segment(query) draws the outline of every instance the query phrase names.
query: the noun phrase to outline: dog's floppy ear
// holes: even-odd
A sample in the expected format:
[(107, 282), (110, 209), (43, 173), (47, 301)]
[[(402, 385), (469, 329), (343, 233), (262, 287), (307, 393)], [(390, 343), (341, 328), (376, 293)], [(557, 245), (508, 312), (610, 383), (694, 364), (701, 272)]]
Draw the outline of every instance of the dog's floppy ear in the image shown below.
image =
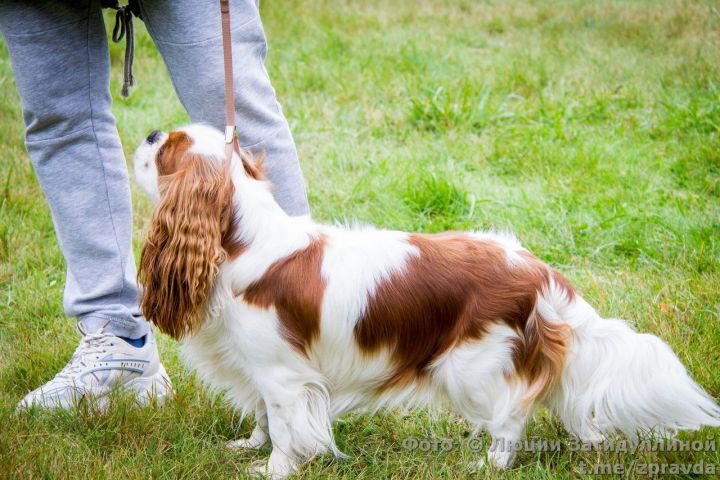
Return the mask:
[(231, 216), (233, 188), (228, 169), (220, 167), (214, 161), (187, 154), (187, 158), (183, 159), (183, 168), (161, 179), (161, 199), (154, 212), (141, 256), (138, 278), (144, 289), (140, 303), (143, 314), (163, 332), (178, 340), (195, 332), (202, 322), (204, 306), (209, 296), (220, 265), (227, 255), (222, 246), (223, 236), (232, 221)]

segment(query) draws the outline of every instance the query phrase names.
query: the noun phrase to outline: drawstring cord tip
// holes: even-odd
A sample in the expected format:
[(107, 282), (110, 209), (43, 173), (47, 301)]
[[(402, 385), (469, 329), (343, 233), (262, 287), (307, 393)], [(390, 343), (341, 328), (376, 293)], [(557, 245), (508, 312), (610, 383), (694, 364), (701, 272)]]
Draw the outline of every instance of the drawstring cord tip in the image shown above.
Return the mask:
[(131, 5), (127, 5), (123, 7), (110, 7), (116, 9), (116, 22), (112, 34), (112, 39), (115, 43), (119, 43), (125, 37), (125, 56), (124, 60), (123, 85), (121, 91), (121, 97), (126, 98), (129, 96), (129, 88), (135, 85), (135, 81), (133, 73), (134, 47), (134, 31), (132, 21), (133, 14)]

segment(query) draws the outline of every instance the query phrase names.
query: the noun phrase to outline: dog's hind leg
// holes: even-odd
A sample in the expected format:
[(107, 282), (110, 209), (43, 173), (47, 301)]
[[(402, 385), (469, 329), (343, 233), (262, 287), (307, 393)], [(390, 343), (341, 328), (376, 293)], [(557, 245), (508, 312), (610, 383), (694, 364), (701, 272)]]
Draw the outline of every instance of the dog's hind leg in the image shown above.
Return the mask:
[(268, 434), (268, 425), (267, 414), (264, 402), (260, 399), (255, 409), (255, 426), (249, 438), (238, 439), (230, 442), (226, 445), (226, 448), (234, 450), (239, 449), (259, 449), (265, 445), (269, 439)]
[[(527, 392), (527, 384), (510, 374), (514, 372), (513, 355), (513, 340), (518, 337), (516, 332), (504, 325), (493, 325), (484, 338), (475, 343), (470, 343), (455, 348), (436, 364), (436, 380), (444, 385), (444, 391), (453, 407), (467, 419), (475, 428), (475, 432), (482, 430), (488, 431), (492, 437), (493, 444), (489, 446), (487, 456), (488, 462), (497, 468), (506, 468), (512, 465), (515, 458), (516, 447), (521, 440), (525, 425), (532, 409), (524, 399)], [(486, 461), (474, 463), (471, 468), (484, 467)]]
[[(487, 456), (488, 464), (499, 469), (504, 469), (510, 467), (514, 462), (518, 446), (521, 442), (528, 415), (520, 412), (511, 415), (499, 423), (486, 426), (492, 438), (492, 442), (488, 449)], [(481, 460), (476, 466), (483, 467), (486, 463)]]
[(521, 395), (522, 388), (514, 382), (508, 382), (503, 376), (490, 383), (492, 389), (475, 396), (476, 402), (466, 400), (463, 414), (474, 427), (476, 431), (484, 428), (491, 436), (491, 442), (488, 446), (487, 455), (487, 463), (484, 458), (470, 466), (478, 469), (489, 465), (498, 469), (505, 469), (511, 466), (515, 459), (517, 450), (522, 441), (525, 427), (532, 410), (522, 402)]

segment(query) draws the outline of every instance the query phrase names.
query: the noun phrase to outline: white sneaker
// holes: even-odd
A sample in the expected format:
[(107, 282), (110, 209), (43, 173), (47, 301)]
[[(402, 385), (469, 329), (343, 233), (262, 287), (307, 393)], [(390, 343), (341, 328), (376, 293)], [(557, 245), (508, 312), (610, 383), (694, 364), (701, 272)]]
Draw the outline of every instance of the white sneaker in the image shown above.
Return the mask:
[(102, 401), (113, 389), (122, 389), (134, 393), (141, 404), (149, 404), (154, 398), (159, 404), (172, 395), (172, 386), (165, 370), (160, 362), (154, 337), (151, 331), (147, 334), (144, 345), (137, 349), (113, 334), (101, 331), (85, 334), (67, 365), (51, 380), (37, 389), (27, 394), (18, 405), (18, 411), (35, 405), (44, 408), (69, 408), (76, 405), (84, 396)]

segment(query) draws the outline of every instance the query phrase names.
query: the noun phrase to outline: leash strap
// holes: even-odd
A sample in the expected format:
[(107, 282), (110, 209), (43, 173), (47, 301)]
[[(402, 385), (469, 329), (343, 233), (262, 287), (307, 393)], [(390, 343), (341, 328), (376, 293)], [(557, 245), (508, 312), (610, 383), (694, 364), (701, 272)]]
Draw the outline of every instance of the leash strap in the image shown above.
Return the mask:
[(239, 146), (237, 142), (237, 134), (235, 122), (235, 108), (233, 78), (233, 67), (232, 48), (229, 0), (220, 0), (223, 45), (224, 67), (225, 99), (226, 120), (225, 133), (225, 161), (229, 167), (232, 157), (234, 148), (239, 151)]

